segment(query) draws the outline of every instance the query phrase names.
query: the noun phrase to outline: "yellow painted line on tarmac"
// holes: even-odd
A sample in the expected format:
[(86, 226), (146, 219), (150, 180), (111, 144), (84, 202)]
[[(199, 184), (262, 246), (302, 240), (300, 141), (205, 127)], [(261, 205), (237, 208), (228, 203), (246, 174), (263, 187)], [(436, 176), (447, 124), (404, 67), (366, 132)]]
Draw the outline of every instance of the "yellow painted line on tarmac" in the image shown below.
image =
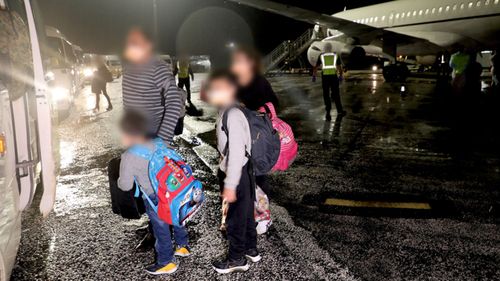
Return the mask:
[(326, 198), (325, 205), (337, 206), (348, 207), (373, 208), (401, 209), (413, 209), (426, 210), (430, 210), (431, 208), (430, 204), (426, 203), (416, 202), (393, 202), (371, 201), (363, 201), (351, 200), (332, 198)]

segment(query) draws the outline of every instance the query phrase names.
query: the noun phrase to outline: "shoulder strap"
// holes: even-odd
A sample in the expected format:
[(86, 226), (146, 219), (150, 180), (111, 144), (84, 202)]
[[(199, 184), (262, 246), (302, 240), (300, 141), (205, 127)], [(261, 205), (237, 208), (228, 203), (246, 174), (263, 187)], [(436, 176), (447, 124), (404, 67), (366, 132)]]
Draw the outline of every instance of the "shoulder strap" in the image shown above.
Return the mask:
[(136, 145), (129, 149), (129, 152), (135, 155), (145, 159), (149, 161), (151, 158), (153, 154), (153, 153), (151, 150), (144, 146), (140, 145)]
[(244, 113), (243, 110), (240, 105), (236, 104), (235, 104), (231, 106), (223, 113), (222, 120), (221, 128), (226, 135), (227, 139), (225, 147), (223, 153), (223, 155), (226, 155), (228, 151), (229, 143), (229, 134), (227, 126), (228, 115), (230, 111), (234, 108), (238, 108), (240, 110)]

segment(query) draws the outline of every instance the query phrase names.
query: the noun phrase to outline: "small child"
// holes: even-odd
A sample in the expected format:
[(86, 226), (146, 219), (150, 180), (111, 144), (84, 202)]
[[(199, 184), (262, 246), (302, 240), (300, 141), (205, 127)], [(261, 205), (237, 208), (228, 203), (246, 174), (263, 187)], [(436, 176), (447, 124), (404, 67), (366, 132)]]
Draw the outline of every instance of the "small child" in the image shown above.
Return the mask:
[(155, 263), (146, 267), (145, 270), (152, 275), (169, 274), (174, 272), (178, 269), (178, 264), (173, 255), (184, 257), (190, 255), (188, 244), (188, 233), (184, 227), (173, 227), (174, 237), (177, 246), (174, 253), (171, 239), (170, 226), (165, 222), (161, 220), (144, 196), (148, 196), (154, 204), (158, 204), (158, 199), (151, 184), (148, 173), (148, 161), (130, 152), (130, 149), (136, 146), (141, 146), (152, 150), (156, 147), (148, 136), (148, 128), (146, 119), (143, 115), (130, 111), (126, 111), (120, 123), (123, 145), (128, 149), (122, 154), (120, 168), (120, 176), (118, 180), (118, 185), (121, 190), (128, 191), (134, 187), (134, 180), (136, 180), (145, 194), (142, 194), (146, 208), (146, 212), (150, 220), (155, 238), (156, 238), (155, 248), (157, 259)]
[[(226, 221), (227, 229), (227, 237), (229, 241), (229, 250), (228, 255), (223, 261), (216, 261), (212, 263), (214, 269), (220, 273), (229, 273), (239, 271), (245, 271), (249, 269), (248, 259), (253, 262), (258, 262), (261, 258), (257, 249), (257, 241), (256, 226), (254, 216), (254, 191), (253, 178), (249, 171), (249, 160), (247, 156), (251, 149), (251, 137), (249, 124), (243, 112), (239, 109), (234, 107), (237, 103), (236, 96), (237, 86), (235, 78), (228, 72), (220, 71), (212, 74), (209, 78), (207, 86), (207, 99), (209, 103), (219, 109), (216, 131), (218, 144), (218, 149), (222, 156), (218, 175), (223, 198), (229, 205)], [(222, 118), (227, 113), (227, 128), (222, 128)]]

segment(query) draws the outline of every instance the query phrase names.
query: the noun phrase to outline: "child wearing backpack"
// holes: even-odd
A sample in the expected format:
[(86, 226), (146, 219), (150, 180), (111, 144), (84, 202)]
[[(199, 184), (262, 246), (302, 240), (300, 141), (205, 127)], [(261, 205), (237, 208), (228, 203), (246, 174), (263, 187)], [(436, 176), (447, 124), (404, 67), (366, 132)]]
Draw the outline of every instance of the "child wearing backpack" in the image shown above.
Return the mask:
[(188, 244), (188, 233), (184, 226), (174, 226), (173, 231), (174, 239), (177, 245), (174, 252), (171, 238), (170, 225), (160, 219), (156, 211), (151, 205), (151, 203), (158, 205), (158, 197), (154, 190), (148, 173), (149, 165), (149, 161), (133, 153), (132, 150), (137, 147), (144, 147), (152, 151), (157, 147), (154, 140), (148, 137), (148, 129), (147, 122), (143, 115), (130, 111), (126, 111), (120, 122), (120, 126), (122, 134), (122, 141), (127, 150), (122, 154), (120, 168), (120, 176), (118, 180), (118, 185), (121, 190), (128, 191), (133, 188), (134, 182), (140, 186), (146, 208), (146, 212), (152, 225), (154, 235), (156, 239), (155, 247), (156, 255), (156, 261), (152, 265), (146, 266), (145, 270), (149, 273), (154, 275), (169, 274), (175, 272), (178, 267), (178, 262), (173, 256), (185, 257), (191, 255)]
[[(249, 270), (249, 264), (247, 259), (253, 262), (258, 262), (261, 258), (257, 249), (257, 238), (254, 215), (254, 206), (255, 190), (251, 168), (251, 162), (248, 157), (252, 144), (249, 123), (243, 112), (238, 107), (236, 97), (237, 86), (234, 77), (228, 72), (221, 71), (212, 73), (208, 80), (207, 87), (207, 99), (209, 103), (219, 109), (219, 114), (216, 127), (218, 149), (222, 156), (218, 175), (223, 198), (229, 205), (226, 221), (227, 227), (226, 231), (229, 242), (228, 256), (223, 259), (212, 263), (214, 269), (219, 273), (228, 273)], [(227, 119), (227, 128), (223, 128), (223, 121), (225, 114)]]

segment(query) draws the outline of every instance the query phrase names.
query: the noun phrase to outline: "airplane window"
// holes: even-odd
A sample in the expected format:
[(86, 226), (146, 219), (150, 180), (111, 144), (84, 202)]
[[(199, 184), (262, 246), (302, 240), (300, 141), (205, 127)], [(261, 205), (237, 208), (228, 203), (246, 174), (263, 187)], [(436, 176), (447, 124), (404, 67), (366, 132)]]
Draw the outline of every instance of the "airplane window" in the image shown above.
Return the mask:
[(486, 0), (485, 3), (485, 5), (489, 5), (490, 1), (491, 0)]
[(419, 13), (420, 17), (423, 13), (423, 10), (420, 10)]
[(405, 15), (404, 11), (402, 14), (401, 12), (401, 19), (404, 19)]
[(457, 4), (453, 5), (453, 11), (456, 11), (457, 9), (457, 5), (455, 5)]
[(373, 21), (373, 17), (370, 18), (370, 23), (374, 22)]
[(429, 13), (429, 9), (426, 9), (425, 14), (428, 15)]
[(438, 12), (441, 13), (443, 8), (441, 7), (439, 7)]
[(376, 23), (378, 21), (378, 17), (375, 17), (374, 20)]
[(480, 7), (481, 5), (481, 1), (477, 1), (476, 6), (476, 7)]
[(383, 18), (380, 20), (384, 21), (385, 19), (385, 15), (381, 17)]
[(395, 16), (396, 19), (399, 19), (399, 14), (398, 12)]
[(498, 4), (499, 2), (499, 0), (495, 0), (494, 4)]
[(469, 1), (468, 8), (472, 8), (473, 4), (474, 3), (470, 2)]
[(432, 8), (432, 9), (431, 13), (434, 14), (435, 14), (436, 8)]
[(446, 12), (449, 12), (450, 8), (450, 6), (446, 6)]
[(416, 16), (417, 15), (417, 11), (413, 11), (413, 16)]
[(463, 10), (465, 6), (463, 3), (460, 5), (460, 9)]

